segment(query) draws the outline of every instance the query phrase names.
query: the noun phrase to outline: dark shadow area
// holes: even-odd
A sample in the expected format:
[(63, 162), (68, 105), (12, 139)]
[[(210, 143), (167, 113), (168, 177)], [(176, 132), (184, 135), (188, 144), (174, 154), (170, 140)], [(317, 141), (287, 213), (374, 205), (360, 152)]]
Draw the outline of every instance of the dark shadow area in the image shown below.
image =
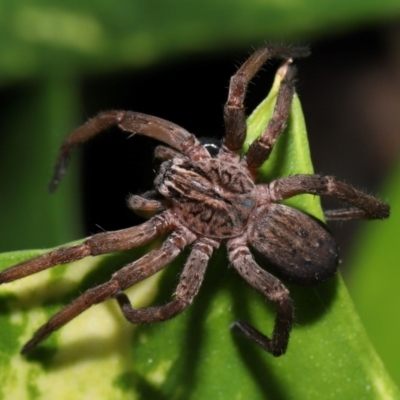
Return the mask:
[[(232, 331), (231, 333), (234, 340), (237, 345), (238, 355), (242, 360), (260, 388), (260, 392), (265, 393), (265, 397), (285, 400), (287, 397), (285, 388), (280, 382), (279, 377), (263, 355), (264, 351), (254, 343), (241, 335)], [(252, 289), (232, 271), (234, 275), (230, 280), (230, 290), (232, 295), (233, 311), (236, 320), (242, 320), (248, 322), (256, 328), (260, 326), (260, 321), (254, 321), (254, 317), (251, 311), (253, 300), (259, 301), (263, 297)], [(265, 307), (270, 311), (273, 316), (274, 310), (271, 304), (265, 302)], [(271, 332), (262, 332), (270, 337), (273, 327), (271, 324)], [(274, 361), (274, 356), (268, 354), (272, 361)], [(258, 298), (254, 299), (255, 294)]]
[(313, 287), (302, 287), (291, 284), (287, 284), (291, 294), (291, 296), (295, 306), (295, 323), (300, 326), (305, 326), (309, 324), (312, 324), (320, 318), (321, 318), (323, 314), (328, 312), (332, 305), (336, 297), (337, 290), (339, 283), (339, 277), (337, 274), (336, 276), (323, 283)]

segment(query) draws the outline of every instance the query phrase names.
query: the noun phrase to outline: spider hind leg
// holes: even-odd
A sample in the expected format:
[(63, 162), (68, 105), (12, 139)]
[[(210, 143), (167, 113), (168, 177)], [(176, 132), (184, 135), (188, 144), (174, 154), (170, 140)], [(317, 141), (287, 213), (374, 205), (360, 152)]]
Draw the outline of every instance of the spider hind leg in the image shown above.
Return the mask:
[(232, 329), (239, 332), (259, 345), (266, 351), (275, 356), (279, 356), (285, 353), (287, 348), (293, 320), (293, 308), (288, 289), (276, 278), (258, 266), (247, 247), (236, 240), (234, 239), (228, 241), (229, 258), (234, 268), (239, 274), (249, 285), (262, 294), (275, 305), (276, 309), (275, 323), (271, 339), (243, 321), (237, 321), (232, 325)]

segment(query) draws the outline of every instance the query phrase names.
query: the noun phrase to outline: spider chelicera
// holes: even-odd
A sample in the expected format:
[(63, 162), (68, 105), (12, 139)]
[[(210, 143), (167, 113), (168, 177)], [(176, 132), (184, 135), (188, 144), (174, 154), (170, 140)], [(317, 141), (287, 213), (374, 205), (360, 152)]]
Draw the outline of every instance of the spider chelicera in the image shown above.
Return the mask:
[[(33, 338), (25, 344), (21, 353), (27, 353), (52, 333), (93, 305), (112, 297), (116, 298), (123, 314), (128, 321), (135, 323), (163, 321), (172, 318), (189, 306), (200, 289), (209, 259), (223, 241), (226, 245), (230, 263), (240, 276), (276, 306), (275, 328), (270, 339), (243, 321), (233, 323), (233, 329), (240, 332), (276, 357), (286, 352), (293, 319), (293, 309), (289, 291), (280, 280), (259, 266), (254, 259), (250, 248), (264, 259), (280, 277), (301, 285), (314, 285), (324, 281), (336, 273), (338, 261), (338, 251), (335, 241), (324, 225), (304, 213), (279, 202), (303, 193), (332, 196), (349, 204), (351, 208), (328, 211), (324, 215), (329, 219), (383, 219), (389, 217), (389, 206), (381, 201), (329, 176), (313, 175), (298, 175), (279, 178), (269, 183), (255, 184), (258, 169), (269, 156), (276, 140), (286, 125), (294, 91), (295, 70), (291, 59), (308, 55), (307, 48), (289, 48), (273, 46), (262, 48), (252, 54), (231, 79), (228, 98), (224, 109), (225, 135), (215, 157), (193, 135), (177, 125), (156, 117), (129, 111), (106, 111), (89, 120), (66, 138), (59, 152), (50, 190), (54, 191), (65, 173), (72, 149), (115, 124), (124, 131), (143, 135), (157, 139), (169, 146), (157, 146), (155, 153), (162, 163), (154, 183), (155, 191), (129, 198), (129, 207), (139, 214), (146, 215), (149, 219), (141, 225), (119, 231), (100, 233), (90, 237), (80, 244), (59, 248), (5, 270), (0, 275), (0, 283), (7, 283), (57, 265), (67, 263), (90, 256), (136, 248), (172, 231), (160, 247), (115, 272), (109, 281), (88, 290), (54, 316), (34, 334)], [(262, 135), (254, 141), (243, 156), (238, 155), (246, 136), (246, 119), (243, 104), (248, 83), (269, 58), (283, 59), (278, 71), (282, 78), (273, 114)], [(160, 306), (134, 309), (123, 290), (149, 277), (168, 265), (187, 245), (191, 248), (172, 301)]]

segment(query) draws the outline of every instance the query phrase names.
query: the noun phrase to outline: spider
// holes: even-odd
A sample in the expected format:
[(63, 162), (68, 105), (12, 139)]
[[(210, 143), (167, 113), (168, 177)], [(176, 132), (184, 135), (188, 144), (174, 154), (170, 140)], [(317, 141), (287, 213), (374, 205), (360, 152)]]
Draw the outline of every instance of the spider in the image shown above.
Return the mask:
[[(351, 208), (326, 211), (327, 219), (348, 220), (357, 218), (382, 219), (389, 217), (389, 206), (381, 201), (329, 176), (315, 175), (298, 175), (283, 177), (268, 183), (256, 184), (257, 170), (269, 156), (276, 140), (286, 125), (294, 92), (294, 81), (296, 70), (292, 63), (294, 58), (308, 56), (308, 48), (289, 48), (269, 45), (254, 52), (231, 78), (227, 103), (224, 108), (225, 135), (220, 146), (203, 144), (193, 135), (181, 127), (160, 118), (136, 112), (115, 110), (100, 113), (78, 128), (66, 138), (60, 149), (49, 191), (55, 190), (66, 171), (71, 150), (113, 125), (130, 134), (139, 134), (157, 139), (168, 146), (158, 145), (154, 154), (162, 163), (154, 182), (155, 190), (140, 196), (131, 196), (128, 202), (129, 207), (139, 214), (147, 216), (148, 220), (140, 225), (118, 231), (95, 234), (80, 244), (59, 248), (7, 269), (0, 274), (0, 283), (7, 283), (55, 266), (91, 256), (130, 249), (146, 244), (167, 233), (172, 232), (159, 247), (114, 273), (109, 281), (88, 290), (56, 314), (38, 330), (21, 351), (25, 355), (51, 334), (90, 307), (112, 297), (116, 299), (125, 318), (132, 323), (147, 323), (167, 320), (180, 313), (191, 304), (201, 286), (209, 259), (223, 241), (226, 245), (229, 261), (238, 274), (252, 287), (276, 306), (276, 316), (272, 336), (268, 337), (243, 321), (235, 322), (232, 327), (273, 355), (280, 356), (286, 352), (293, 319), (293, 308), (289, 291), (279, 279), (259, 266), (254, 259), (251, 250), (261, 256), (279, 277), (301, 285), (316, 285), (336, 274), (338, 262), (338, 249), (334, 239), (323, 224), (303, 212), (279, 203), (284, 200), (303, 193), (332, 196), (349, 204)], [(282, 78), (273, 114), (265, 130), (252, 144), (243, 156), (238, 155), (246, 136), (246, 119), (243, 105), (248, 83), (270, 57), (283, 60), (278, 72)], [(161, 306), (134, 309), (124, 290), (156, 273), (170, 263), (188, 245), (191, 249), (172, 300)], [(209, 151), (210, 147), (217, 154), (213, 157)]]

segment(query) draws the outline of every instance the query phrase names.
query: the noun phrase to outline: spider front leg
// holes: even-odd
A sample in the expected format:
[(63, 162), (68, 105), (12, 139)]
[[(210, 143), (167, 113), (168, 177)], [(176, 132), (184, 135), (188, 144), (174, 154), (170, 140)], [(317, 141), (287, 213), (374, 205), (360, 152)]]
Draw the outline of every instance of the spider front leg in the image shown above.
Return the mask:
[(242, 321), (237, 321), (232, 325), (232, 329), (236, 330), (259, 345), (268, 352), (275, 356), (283, 355), (286, 351), (290, 334), (293, 318), (293, 307), (289, 292), (283, 284), (276, 278), (258, 266), (248, 248), (237, 239), (230, 239), (227, 244), (229, 255), (229, 259), (235, 269), (246, 282), (256, 290), (268, 298), (276, 307), (276, 315), (274, 328), (272, 338), (269, 338), (248, 324)]
[(306, 193), (317, 195), (325, 195), (334, 197), (357, 208), (354, 209), (327, 211), (327, 217), (332, 216), (332, 219), (353, 219), (357, 218), (376, 219), (384, 219), (390, 216), (390, 209), (389, 205), (340, 181), (331, 176), (311, 175), (297, 175), (283, 178), (272, 182), (269, 186), (265, 185), (258, 185), (259, 188), (265, 188), (270, 194), (272, 201), (277, 201), (286, 199), (297, 195)]
[(146, 322), (146, 323), (163, 321), (172, 318), (181, 312), (190, 305), (197, 294), (202, 284), (204, 276), (209, 260), (214, 249), (218, 248), (220, 242), (210, 239), (203, 238), (194, 244), (188, 259), (183, 270), (176, 290), (174, 295), (175, 299), (164, 305), (156, 307), (149, 307), (137, 309), (133, 308), (127, 296), (121, 292), (115, 295), (125, 318), (132, 323), (139, 323)]
[(51, 318), (47, 323), (37, 330), (32, 339), (26, 343), (22, 350), (22, 354), (27, 354), (37, 345), (44, 340), (53, 332), (57, 330), (86, 310), (93, 305), (100, 303), (141, 281), (153, 275), (175, 259), (183, 249), (187, 245), (195, 241), (195, 236), (185, 228), (175, 230), (159, 248), (152, 251), (136, 261), (127, 265), (120, 270), (114, 273), (110, 281), (90, 289), (76, 299)]
[(305, 57), (309, 55), (309, 50), (306, 48), (293, 48), (274, 46), (269, 46), (260, 49), (251, 55), (231, 79), (229, 89), (228, 99), (224, 109), (225, 132), (224, 145), (229, 151), (236, 152), (242, 148), (246, 135), (246, 119), (245, 110), (243, 105), (248, 85), (251, 80), (269, 58), (274, 58), (288, 60), (292, 58)]
[(117, 126), (122, 130), (134, 134), (139, 134), (153, 138), (163, 142), (175, 149), (196, 160), (210, 157), (208, 153), (200, 144), (194, 136), (181, 127), (168, 121), (152, 116), (136, 112), (112, 110), (100, 113), (95, 117), (89, 120), (69, 135), (64, 141), (59, 151), (56, 163), (53, 177), (50, 183), (49, 190), (52, 192), (56, 189), (60, 181), (65, 174), (69, 163), (70, 155), (72, 150), (103, 131), (113, 126)]

